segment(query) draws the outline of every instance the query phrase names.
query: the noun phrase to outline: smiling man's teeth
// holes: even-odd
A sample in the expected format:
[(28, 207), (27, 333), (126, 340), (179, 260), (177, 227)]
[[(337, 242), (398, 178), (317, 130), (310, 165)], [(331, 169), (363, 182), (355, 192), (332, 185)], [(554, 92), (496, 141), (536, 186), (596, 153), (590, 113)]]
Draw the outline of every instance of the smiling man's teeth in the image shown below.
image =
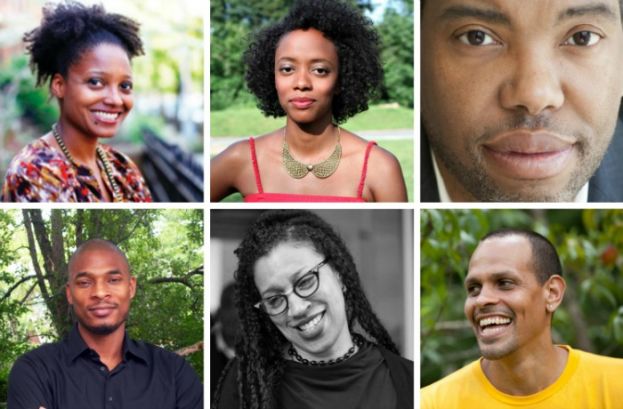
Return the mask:
[(315, 318), (305, 324), (299, 326), (298, 328), (302, 331), (307, 331), (313, 328), (319, 323), (321, 319), (323, 314), (318, 314)]
[(119, 115), (119, 113), (111, 113), (100, 111), (94, 111), (95, 116), (96, 116), (103, 120), (109, 121), (113, 121), (117, 119)]
[(486, 318), (479, 321), (480, 328), (490, 325), (503, 325), (508, 324), (512, 321), (508, 318), (504, 317), (489, 317), (491, 318)]

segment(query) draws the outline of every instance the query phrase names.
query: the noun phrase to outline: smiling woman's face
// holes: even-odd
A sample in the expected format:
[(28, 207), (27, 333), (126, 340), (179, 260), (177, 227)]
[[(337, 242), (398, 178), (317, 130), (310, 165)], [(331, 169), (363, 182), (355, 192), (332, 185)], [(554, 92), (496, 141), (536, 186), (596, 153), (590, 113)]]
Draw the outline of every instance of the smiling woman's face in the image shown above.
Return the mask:
[(65, 122), (89, 136), (108, 138), (113, 137), (133, 106), (132, 71), (127, 53), (123, 48), (117, 45), (106, 43), (101, 43), (85, 51), (77, 62), (70, 66), (66, 78), (57, 73), (53, 78), (51, 86), (54, 94), (60, 101), (61, 115)]
[(274, 324), (288, 341), (293, 345), (304, 358), (314, 360), (326, 360), (335, 358), (347, 352), (352, 343), (348, 327), (344, 297), (339, 276), (328, 263), (318, 269), (319, 285), (317, 291), (307, 298), (302, 298), (293, 292), (293, 285), (326, 258), (317, 252), (310, 243), (284, 242), (278, 245), (265, 256), (258, 259), (254, 269), (254, 280), (262, 299), (281, 294), (287, 294), (288, 308), (281, 314), (270, 317)]

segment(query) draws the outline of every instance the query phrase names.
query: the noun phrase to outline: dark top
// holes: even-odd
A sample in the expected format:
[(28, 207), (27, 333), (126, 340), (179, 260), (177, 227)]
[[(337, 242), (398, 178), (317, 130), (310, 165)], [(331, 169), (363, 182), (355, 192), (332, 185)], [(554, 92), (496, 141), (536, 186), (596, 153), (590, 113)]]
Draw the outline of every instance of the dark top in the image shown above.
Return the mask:
[[(413, 362), (398, 356), (376, 345), (367, 345), (347, 361), (326, 367), (310, 367), (290, 361), (286, 362), (284, 375), (279, 393), (279, 407), (283, 409), (323, 409), (327, 408), (350, 409), (414, 409), (413, 396), (414, 389)], [(221, 389), (216, 407), (220, 409), (235, 409), (240, 407), (236, 377), (238, 366), (235, 358), (223, 374)]]
[(61, 342), (44, 345), (21, 356), (15, 363), (9, 376), (8, 409), (38, 409), (42, 407), (49, 409), (122, 409), (203, 409), (203, 387), (195, 372), (182, 357), (158, 347), (139, 341), (131, 340), (126, 334), (123, 344), (123, 361), (110, 372), (101, 361), (97, 353), (86, 345), (75, 326), (69, 335)]
[[(623, 105), (622, 103), (619, 113), (616, 129), (607, 151), (594, 175), (589, 180), (588, 202), (623, 202), (623, 161), (621, 161), (621, 156), (623, 152)], [(439, 202), (440, 198), (428, 141), (423, 127), (421, 133), (420, 150), (421, 148), (420, 157), (421, 170), (420, 181), (420, 198), (421, 202)]]
[(396, 392), (391, 380), (389, 370), (379, 350), (368, 344), (350, 359), (331, 366), (315, 367), (291, 361), (286, 362), (285, 374), (280, 390), (280, 403), (283, 408), (312, 409), (323, 408), (362, 409), (396, 409)]

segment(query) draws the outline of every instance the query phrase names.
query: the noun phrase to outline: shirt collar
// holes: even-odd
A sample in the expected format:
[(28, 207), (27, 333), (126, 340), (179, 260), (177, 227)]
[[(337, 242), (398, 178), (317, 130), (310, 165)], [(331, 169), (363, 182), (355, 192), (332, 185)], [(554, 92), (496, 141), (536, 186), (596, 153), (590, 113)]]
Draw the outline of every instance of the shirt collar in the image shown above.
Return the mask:
[[(436, 159), (434, 153), (431, 148), (431, 155), (439, 194), (440, 202), (445, 203), (453, 202), (452, 201), (449, 195), (444, 181), (439, 170)], [(572, 202), (576, 203), (588, 203), (589, 183), (587, 182), (580, 190)]]
[[(78, 324), (75, 324), (66, 339), (64, 345), (68, 365), (72, 363), (80, 356), (86, 352), (91, 350), (82, 338), (78, 329)], [(142, 342), (138, 342), (130, 339), (126, 331), (125, 333), (122, 347), (124, 360), (134, 357), (137, 358), (145, 363), (148, 363), (148, 354), (145, 346)]]

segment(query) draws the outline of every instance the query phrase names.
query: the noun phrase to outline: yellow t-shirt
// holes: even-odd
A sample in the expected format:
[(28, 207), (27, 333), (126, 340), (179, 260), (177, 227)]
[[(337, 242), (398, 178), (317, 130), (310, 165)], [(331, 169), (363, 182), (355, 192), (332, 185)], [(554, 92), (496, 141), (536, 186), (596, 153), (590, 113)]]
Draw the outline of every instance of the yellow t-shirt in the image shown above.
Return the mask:
[(512, 408), (553, 409), (623, 409), (623, 359), (600, 356), (564, 346), (569, 352), (567, 364), (562, 374), (554, 383), (538, 393), (525, 396), (514, 396), (500, 392), (488, 381), (478, 360), (421, 390), (421, 409), (472, 409), (507, 409)]

